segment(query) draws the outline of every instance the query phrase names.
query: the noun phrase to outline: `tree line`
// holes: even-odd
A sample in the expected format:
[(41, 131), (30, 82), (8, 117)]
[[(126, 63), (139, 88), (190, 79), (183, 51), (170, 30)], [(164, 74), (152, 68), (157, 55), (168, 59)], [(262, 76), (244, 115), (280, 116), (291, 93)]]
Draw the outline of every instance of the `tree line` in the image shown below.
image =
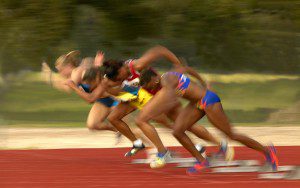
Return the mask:
[(43, 60), (53, 63), (59, 55), (74, 49), (80, 50), (83, 56), (93, 56), (98, 49), (103, 50), (108, 58), (119, 58), (123, 59), (138, 57), (145, 50), (153, 45), (160, 44), (169, 48), (179, 56), (185, 57), (190, 65), (205, 71), (218, 72), (252, 72), (285, 73), (293, 74), (300, 73), (300, 54), (299, 44), (300, 14), (299, 3), (295, 0), (266, 0), (262, 1), (256, 0), (170, 0), (103, 0), (99, 1), (95, 0), (86, 1), (82, 0), (1, 0), (0, 5), (0, 71), (5, 74), (23, 69), (38, 70)]

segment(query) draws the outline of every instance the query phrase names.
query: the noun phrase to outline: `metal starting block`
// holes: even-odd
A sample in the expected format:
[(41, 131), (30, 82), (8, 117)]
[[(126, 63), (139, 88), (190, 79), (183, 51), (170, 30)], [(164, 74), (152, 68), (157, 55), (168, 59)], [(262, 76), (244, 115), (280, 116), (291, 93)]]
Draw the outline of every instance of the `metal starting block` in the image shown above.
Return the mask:
[[(210, 161), (210, 166), (212, 169), (212, 173), (234, 173), (259, 172), (258, 177), (260, 179), (279, 179), (300, 180), (300, 166), (279, 166), (277, 171), (273, 172), (268, 166), (260, 166), (259, 161), (255, 160), (237, 160), (231, 161), (215, 160)], [(167, 163), (178, 163), (177, 167), (187, 168), (193, 166), (196, 161), (196, 158), (175, 158), (168, 159)], [(148, 164), (154, 159), (135, 159), (130, 163), (137, 164)]]
[(281, 170), (286, 170), (284, 171), (275, 172), (269, 173), (263, 173), (258, 175), (258, 178), (261, 179), (282, 179), (295, 180), (299, 180), (300, 178), (300, 167), (298, 166), (281, 166), (286, 168), (281, 168)]
[[(214, 168), (217, 167), (224, 167), (241, 166), (254, 166), (259, 165), (259, 161), (255, 160), (243, 160), (227, 161), (219, 160), (215, 160), (210, 162), (210, 167)], [(182, 162), (180, 163), (179, 163), (177, 167), (182, 168), (191, 167), (195, 164), (194, 163)]]
[(284, 172), (291, 171), (295, 170), (295, 166), (279, 166), (277, 171), (275, 172), (274, 172), (270, 169), (264, 170), (266, 169), (261, 169), (264, 167), (260, 166), (239, 166), (237, 167), (228, 167), (216, 168), (212, 169), (212, 172), (217, 173), (229, 173), (246, 172), (265, 172), (263, 173), (270, 172), (276, 173), (280, 172)]

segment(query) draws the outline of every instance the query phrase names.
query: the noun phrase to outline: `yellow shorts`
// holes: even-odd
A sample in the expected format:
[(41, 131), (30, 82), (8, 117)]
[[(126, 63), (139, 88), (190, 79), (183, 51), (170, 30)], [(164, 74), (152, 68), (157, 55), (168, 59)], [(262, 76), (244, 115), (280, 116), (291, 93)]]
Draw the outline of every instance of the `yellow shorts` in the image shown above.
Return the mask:
[(153, 96), (153, 95), (146, 91), (145, 89), (141, 88), (140, 88), (138, 92), (137, 98), (134, 100), (130, 101), (130, 103), (129, 104), (134, 107), (138, 108), (140, 110), (150, 101)]
[(139, 97), (138, 96), (127, 92), (121, 92), (118, 96), (114, 97), (119, 101), (123, 102), (127, 102), (135, 100)]

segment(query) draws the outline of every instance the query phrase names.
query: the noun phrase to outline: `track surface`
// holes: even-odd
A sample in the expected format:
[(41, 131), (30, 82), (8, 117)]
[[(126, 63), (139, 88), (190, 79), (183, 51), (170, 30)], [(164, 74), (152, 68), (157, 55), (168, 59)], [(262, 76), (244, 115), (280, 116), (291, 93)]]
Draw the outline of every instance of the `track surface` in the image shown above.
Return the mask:
[[(162, 169), (151, 170), (148, 165), (130, 164), (131, 159), (122, 157), (128, 148), (120, 149), (70, 149), (48, 150), (4, 150), (0, 151), (0, 188), (18, 187), (27, 188), (27, 187), (34, 188), (49, 187), (54, 188), (59, 187), (63, 188), (76, 187), (140, 187), (182, 187), (186, 186), (186, 188), (195, 187), (201, 188), (208, 187), (219, 187), (226, 188), (241, 187), (252, 188), (263, 187), (265, 188), (270, 187), (274, 188), (283, 187), (287, 188), (294, 187), (300, 187), (300, 181), (292, 180), (263, 180), (257, 179), (257, 173), (236, 173), (220, 174), (204, 173), (193, 176), (185, 175), (185, 168), (175, 168), (171, 164)], [(300, 165), (300, 146), (286, 147), (277, 147), (280, 165)], [(254, 151), (243, 147), (236, 147), (236, 155), (235, 159), (255, 159), (263, 161), (263, 157)], [(188, 156), (185, 150), (177, 147), (172, 149), (183, 152)], [(135, 158), (140, 158), (145, 157), (144, 154), (140, 154)], [(216, 148), (210, 148), (207, 150), (212, 150)]]

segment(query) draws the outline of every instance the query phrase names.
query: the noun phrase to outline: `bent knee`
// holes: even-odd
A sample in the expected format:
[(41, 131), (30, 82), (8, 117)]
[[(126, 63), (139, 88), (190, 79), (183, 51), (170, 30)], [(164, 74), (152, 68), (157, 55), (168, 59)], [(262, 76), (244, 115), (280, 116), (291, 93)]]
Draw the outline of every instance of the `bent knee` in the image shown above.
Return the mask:
[(178, 138), (182, 137), (182, 136), (184, 133), (182, 130), (178, 129), (173, 129), (172, 133), (174, 137)]
[(136, 125), (140, 126), (144, 124), (146, 122), (144, 118), (140, 116), (137, 116), (135, 119), (135, 121)]
[(97, 130), (97, 125), (93, 123), (87, 123), (86, 127), (87, 125), (87, 127), (90, 131), (94, 131)]
[(239, 136), (239, 134), (233, 132), (229, 132), (225, 134), (232, 140), (238, 140)]
[(135, 123), (139, 125), (141, 125), (145, 123), (148, 123), (150, 120), (150, 118), (144, 115), (140, 114), (135, 118)]
[(114, 122), (119, 120), (120, 118), (117, 116), (113, 115), (109, 115), (107, 118), (108, 121), (113, 124)]

